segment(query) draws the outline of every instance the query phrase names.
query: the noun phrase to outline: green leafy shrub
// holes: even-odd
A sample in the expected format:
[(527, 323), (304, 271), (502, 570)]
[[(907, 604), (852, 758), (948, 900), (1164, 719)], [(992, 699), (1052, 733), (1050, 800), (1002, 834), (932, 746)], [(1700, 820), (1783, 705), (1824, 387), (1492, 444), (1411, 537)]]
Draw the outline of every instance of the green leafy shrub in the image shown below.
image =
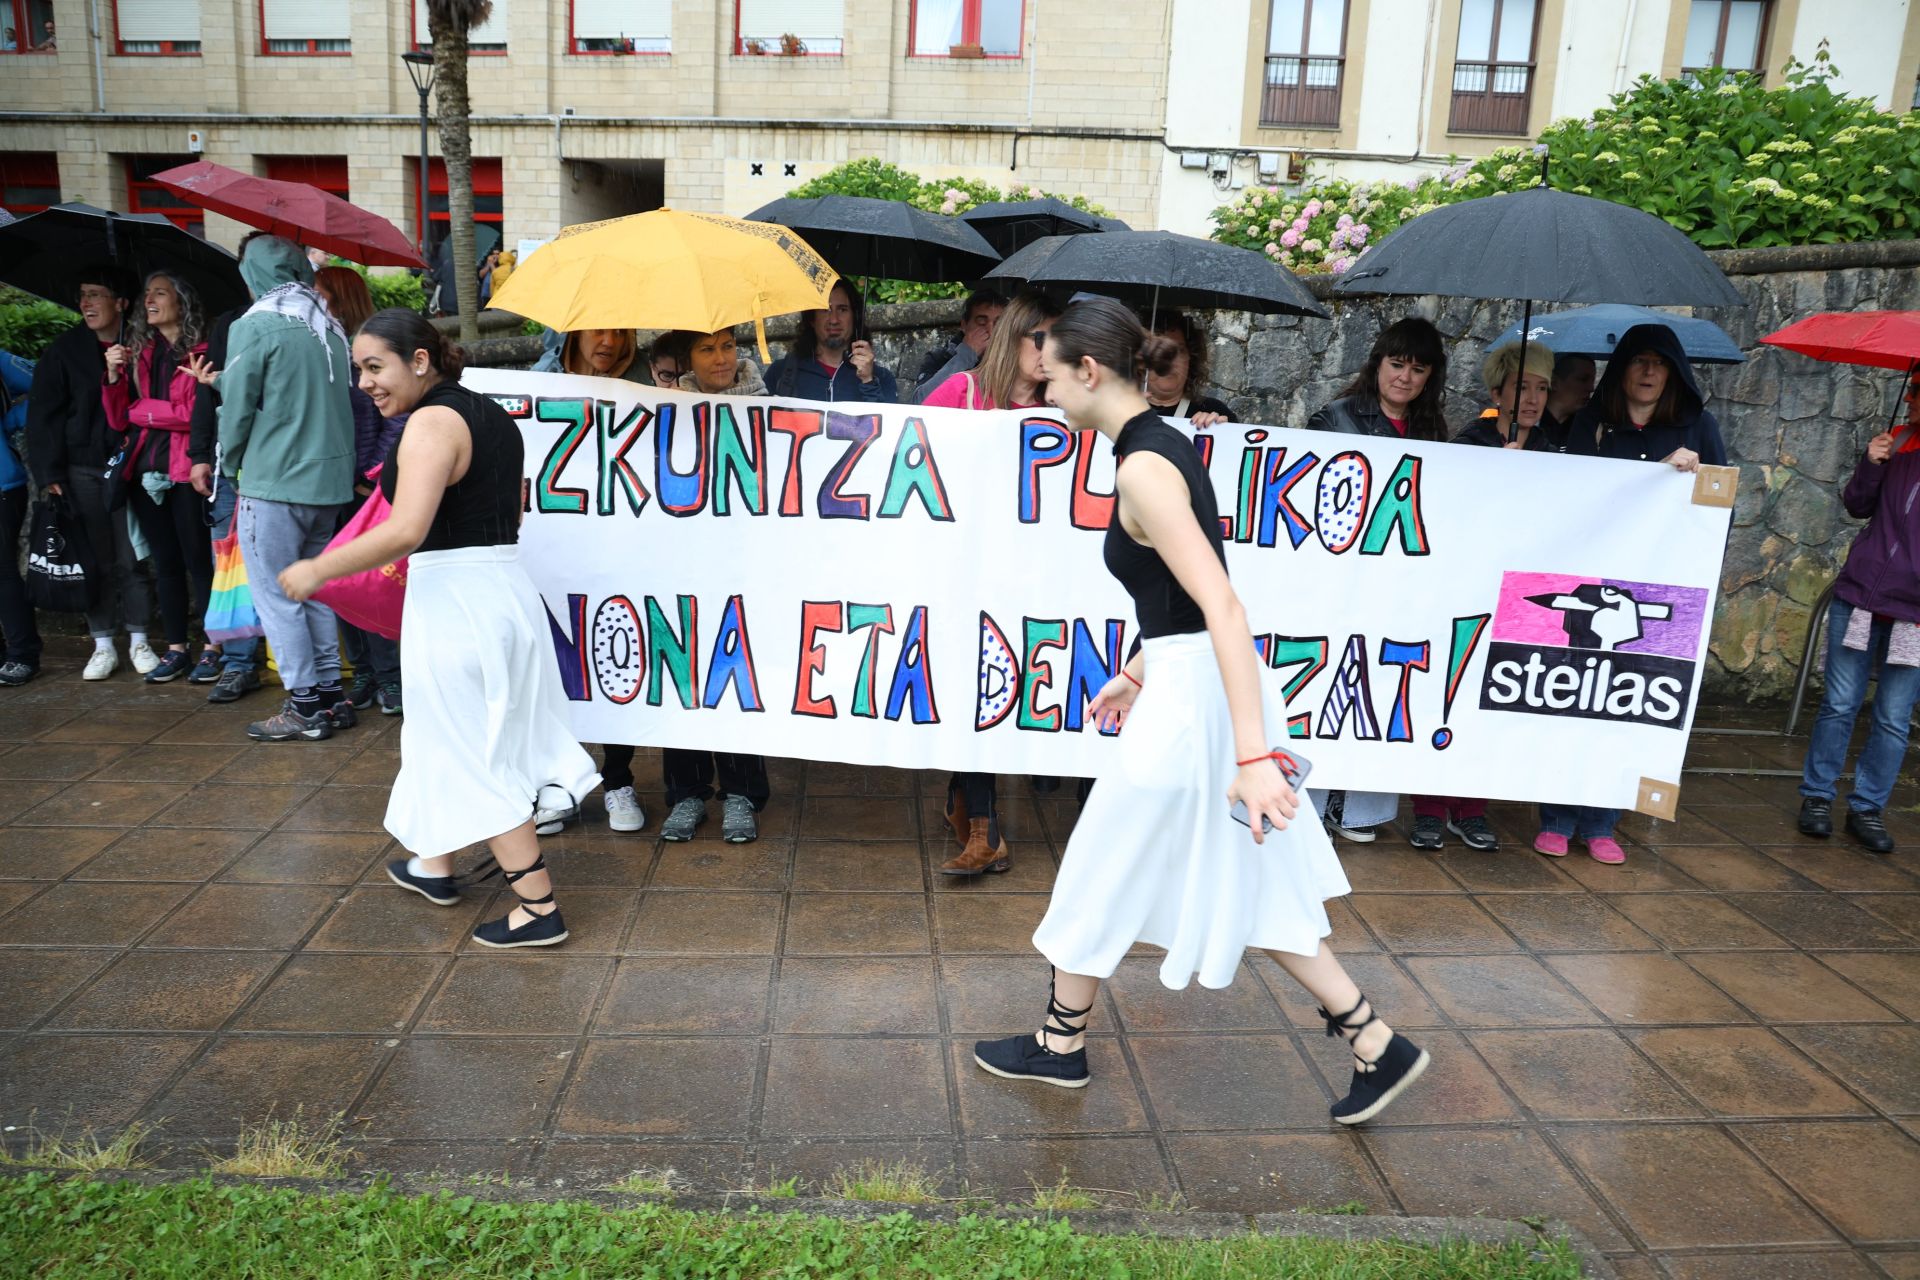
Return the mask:
[(1255, 187), (1213, 212), (1214, 238), (1261, 251), (1291, 270), (1343, 272), (1365, 247), (1406, 220), (1447, 203), (1530, 188), (1539, 182), (1539, 154), (1548, 155), (1553, 187), (1637, 207), (1664, 219), (1705, 248), (1727, 248), (1914, 238), (1920, 225), (1920, 111), (1899, 116), (1879, 111), (1870, 100), (1836, 94), (1828, 82), (1837, 74), (1823, 46), (1811, 66), (1790, 60), (1778, 88), (1769, 89), (1753, 74), (1709, 69), (1690, 79), (1642, 79), (1588, 119), (1556, 121), (1531, 148), (1514, 146), (1404, 183), (1329, 181), (1291, 193), (1276, 187)]
[(0, 349), (34, 360), (50, 342), (79, 322), (78, 314), (57, 304), (6, 286), (0, 286)]
[(328, 265), (348, 268), (361, 275), (367, 282), (371, 298), (376, 310), (397, 307), (419, 312), (425, 312), (427, 299), (422, 277), (406, 271), (391, 271), (373, 274), (363, 265), (334, 256)]
[[(1079, 194), (1050, 193), (1030, 184), (1018, 184), (1002, 189), (978, 180), (954, 177), (926, 181), (910, 171), (875, 157), (846, 162), (792, 189), (786, 194), (792, 198), (812, 198), (834, 194), (902, 201), (927, 211), (954, 216), (986, 203), (1043, 198), (1050, 195), (1074, 207), (1101, 216), (1110, 216), (1107, 210)], [(886, 279), (866, 281), (868, 302), (895, 302), (965, 296), (966, 283), (923, 283)]]

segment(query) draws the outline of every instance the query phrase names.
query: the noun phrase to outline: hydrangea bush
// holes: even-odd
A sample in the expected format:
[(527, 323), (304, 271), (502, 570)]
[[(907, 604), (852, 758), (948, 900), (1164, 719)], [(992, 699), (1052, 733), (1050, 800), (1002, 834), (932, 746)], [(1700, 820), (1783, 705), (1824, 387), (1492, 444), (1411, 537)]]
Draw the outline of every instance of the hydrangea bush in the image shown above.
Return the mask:
[(1291, 270), (1343, 273), (1364, 248), (1408, 219), (1447, 203), (1528, 188), (1539, 182), (1539, 155), (1550, 156), (1553, 187), (1634, 206), (1665, 219), (1705, 248), (1726, 248), (1913, 238), (1920, 227), (1920, 111), (1897, 116), (1878, 110), (1870, 100), (1837, 94), (1828, 83), (1836, 73), (1823, 46), (1811, 66), (1789, 61), (1780, 87), (1769, 89), (1753, 74), (1708, 70), (1691, 79), (1657, 80), (1647, 76), (1589, 119), (1557, 121), (1532, 147), (1508, 147), (1404, 184), (1331, 181), (1293, 194), (1274, 187), (1253, 188), (1213, 213), (1216, 239), (1262, 251)]

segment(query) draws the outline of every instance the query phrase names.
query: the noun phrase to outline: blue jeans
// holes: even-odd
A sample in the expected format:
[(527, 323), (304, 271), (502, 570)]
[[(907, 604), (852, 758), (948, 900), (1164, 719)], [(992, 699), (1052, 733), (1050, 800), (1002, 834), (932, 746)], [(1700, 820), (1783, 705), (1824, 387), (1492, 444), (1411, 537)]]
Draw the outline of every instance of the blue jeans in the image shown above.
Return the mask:
[(1907, 745), (1909, 720), (1920, 690), (1920, 668), (1885, 663), (1892, 623), (1875, 619), (1866, 651), (1846, 649), (1843, 640), (1854, 606), (1835, 599), (1829, 611), (1824, 695), (1812, 730), (1799, 791), (1803, 797), (1834, 799), (1858, 712), (1865, 698), (1868, 681), (1878, 669), (1878, 690), (1873, 701), (1869, 733), (1857, 763), (1849, 806), (1857, 812), (1877, 812), (1885, 806), (1897, 781)]
[(1570, 838), (1596, 839), (1613, 837), (1620, 810), (1574, 805), (1558, 805), (1541, 803), (1538, 808), (1542, 830)]
[[(227, 478), (220, 477), (209, 515), (212, 522), (211, 535), (214, 542), (225, 537), (230, 533), (237, 502), (237, 490)], [(259, 637), (225, 640), (220, 646), (222, 670), (251, 671), (258, 666)]]

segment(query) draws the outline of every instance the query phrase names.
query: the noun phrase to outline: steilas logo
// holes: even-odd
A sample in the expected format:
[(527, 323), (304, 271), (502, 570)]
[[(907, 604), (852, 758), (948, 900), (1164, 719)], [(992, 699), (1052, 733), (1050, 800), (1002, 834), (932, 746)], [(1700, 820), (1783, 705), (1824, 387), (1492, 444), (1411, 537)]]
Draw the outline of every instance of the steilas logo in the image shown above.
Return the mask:
[(1706, 589), (1555, 574), (1506, 573), (1494, 618), (1479, 706), (1485, 710), (1576, 717), (1681, 728), (1690, 704), (1698, 646), (1705, 620), (1708, 593)]

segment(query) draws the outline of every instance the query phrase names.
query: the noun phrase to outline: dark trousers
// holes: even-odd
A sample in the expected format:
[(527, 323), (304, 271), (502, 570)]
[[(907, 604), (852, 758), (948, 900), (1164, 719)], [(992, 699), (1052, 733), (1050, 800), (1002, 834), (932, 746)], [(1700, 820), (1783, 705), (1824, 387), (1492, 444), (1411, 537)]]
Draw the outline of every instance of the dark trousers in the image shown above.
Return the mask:
[(963, 798), (969, 818), (997, 816), (997, 776), (989, 773), (968, 772), (953, 774), (949, 784), (950, 793), (959, 793)]
[(669, 807), (690, 796), (708, 800), (716, 794), (745, 796), (757, 812), (764, 808), (771, 794), (764, 756), (682, 749), (667, 749), (662, 752), (664, 777)]
[(70, 468), (64, 490), (86, 529), (103, 579), (94, 604), (86, 613), (90, 635), (97, 639), (113, 636), (118, 621), (130, 632), (147, 630), (152, 610), (151, 594), (134, 557), (124, 511), (109, 511), (107, 486), (98, 466), (75, 466)]
[(210, 531), (205, 517), (208, 504), (189, 484), (175, 483), (168, 487), (157, 505), (138, 483), (129, 492), (128, 503), (150, 548), (166, 641), (169, 646), (187, 644), (192, 617), (204, 615), (212, 585), (213, 569)]
[(339, 624), (344, 649), (357, 677), (360, 673), (370, 673), (377, 685), (399, 684), (401, 680), (399, 649), (398, 642), (381, 635), (363, 630), (342, 619)]
[(0, 492), (0, 636), (4, 637), (4, 657), (6, 662), (18, 662), (33, 668), (38, 668), (42, 646), (33, 611), (20, 570), (20, 536), (29, 505), (29, 485)]
[(1433, 817), (1445, 822), (1477, 817), (1485, 818), (1489, 802), (1484, 799), (1415, 795), (1413, 799), (1413, 812), (1416, 817)]

